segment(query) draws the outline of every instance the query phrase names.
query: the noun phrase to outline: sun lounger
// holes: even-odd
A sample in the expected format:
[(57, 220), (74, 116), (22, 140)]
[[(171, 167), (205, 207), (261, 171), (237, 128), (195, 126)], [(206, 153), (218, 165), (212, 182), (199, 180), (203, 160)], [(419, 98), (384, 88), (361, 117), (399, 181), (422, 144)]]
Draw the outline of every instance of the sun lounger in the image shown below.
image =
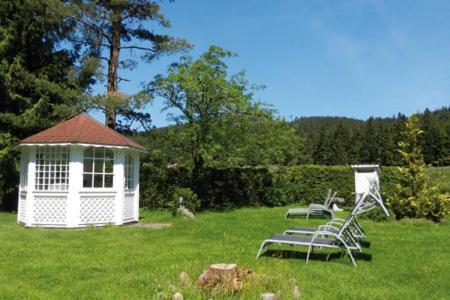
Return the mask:
[[(302, 230), (288, 230), (284, 233), (303, 233), (308, 236), (300, 236), (288, 234), (275, 234), (263, 241), (257, 255), (257, 259), (261, 254), (262, 250), (266, 248), (272, 243), (293, 245), (298, 246), (308, 246), (308, 252), (306, 262), (308, 262), (310, 254), (314, 247), (334, 248), (345, 249), (351, 259), (354, 266), (357, 266), (351, 251), (355, 250), (361, 251), (361, 247), (357, 240), (353, 231), (355, 226), (357, 223), (354, 217), (369, 207), (372, 202), (376, 202), (376, 200), (372, 200), (372, 196), (367, 193), (360, 197), (352, 211), (343, 222), (333, 221), (328, 224), (320, 226), (314, 231), (309, 228)], [(340, 225), (340, 228), (339, 228), (334, 225)]]
[(325, 198), (323, 204), (312, 203), (306, 208), (294, 208), (288, 210), (285, 216), (287, 219), (289, 216), (300, 215), (305, 215), (308, 220), (310, 215), (322, 216), (329, 216), (334, 219), (335, 213), (332, 207), (334, 197), (336, 196), (336, 193), (332, 193), (331, 189), (329, 189)]

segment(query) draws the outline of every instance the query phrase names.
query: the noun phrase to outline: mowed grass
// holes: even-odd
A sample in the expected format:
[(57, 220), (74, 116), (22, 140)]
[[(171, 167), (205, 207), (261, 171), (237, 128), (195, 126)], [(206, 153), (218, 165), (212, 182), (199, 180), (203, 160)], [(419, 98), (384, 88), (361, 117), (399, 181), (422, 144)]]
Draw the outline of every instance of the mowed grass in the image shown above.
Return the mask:
[[(27, 229), (15, 223), (15, 214), (0, 213), (0, 299), (156, 299), (158, 292), (167, 299), (176, 291), (182, 292), (186, 299), (259, 299), (262, 292), (275, 292), (283, 299), (292, 299), (292, 279), (298, 281), (303, 299), (347, 298), (358, 299), (442, 299), (450, 297), (450, 227), (447, 221), (436, 225), (427, 221), (383, 222), (361, 221), (371, 244), (358, 259), (358, 268), (353, 268), (347, 255), (342, 257), (335, 250), (329, 261), (324, 261), (326, 251), (320, 249), (307, 266), (304, 259), (307, 248), (275, 245), (269, 248), (284, 251), (269, 251), (269, 254), (256, 261), (255, 256), (262, 240), (275, 232), (280, 232), (292, 225), (307, 225), (316, 226), (324, 220), (283, 219), (286, 208), (246, 208), (227, 212), (202, 212), (196, 221), (175, 219), (167, 212), (148, 212), (142, 214), (143, 222), (171, 222), (172, 228), (156, 230), (128, 226), (63, 230), (59, 229)], [(237, 263), (239, 267), (249, 268), (256, 274), (255, 281), (247, 285), (240, 294), (232, 295), (216, 294), (202, 291), (195, 282), (200, 273), (212, 263)], [(186, 271), (193, 279), (194, 283), (190, 286), (180, 285), (178, 278), (181, 271)]]

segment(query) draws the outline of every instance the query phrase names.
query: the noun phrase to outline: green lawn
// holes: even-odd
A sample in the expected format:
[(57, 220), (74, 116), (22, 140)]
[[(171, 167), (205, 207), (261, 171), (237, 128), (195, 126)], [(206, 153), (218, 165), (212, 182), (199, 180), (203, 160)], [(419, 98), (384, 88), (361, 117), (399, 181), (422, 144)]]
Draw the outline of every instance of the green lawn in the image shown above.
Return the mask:
[[(174, 225), (169, 229), (155, 230), (125, 226), (74, 230), (46, 229), (26, 229), (15, 223), (15, 215), (0, 212), (0, 298), (25, 299), (155, 299), (158, 290), (169, 296), (173, 289), (181, 291), (187, 299), (227, 298), (223, 295), (210, 295), (203, 292), (195, 285), (188, 287), (181, 286), (178, 280), (179, 272), (186, 271), (195, 279), (209, 264), (223, 262), (236, 263), (241, 267), (251, 268), (257, 275), (258, 280), (240, 294), (228, 298), (259, 299), (261, 292), (270, 291), (279, 293), (283, 299), (291, 299), (291, 288), (289, 280), (295, 278), (299, 283), (303, 299), (339, 298), (440, 299), (448, 298), (450, 294), (450, 227), (448, 223), (435, 224), (424, 221), (404, 222), (400, 223), (361, 221), (367, 232), (371, 245), (358, 260), (358, 268), (353, 268), (347, 256), (332, 256), (331, 261), (323, 261), (324, 255), (318, 255), (306, 266), (304, 258), (305, 248), (296, 248), (301, 251), (270, 252), (273, 256), (264, 256), (258, 260), (254, 259), (261, 241), (273, 232), (279, 232), (294, 224), (317, 225), (324, 221), (318, 220), (309, 221), (300, 219), (284, 220), (283, 215), (287, 208), (246, 208), (228, 212), (204, 212), (195, 222), (172, 218), (168, 212), (153, 212), (143, 214), (143, 222), (170, 222)], [(294, 250), (289, 247), (272, 246), (272, 249)]]

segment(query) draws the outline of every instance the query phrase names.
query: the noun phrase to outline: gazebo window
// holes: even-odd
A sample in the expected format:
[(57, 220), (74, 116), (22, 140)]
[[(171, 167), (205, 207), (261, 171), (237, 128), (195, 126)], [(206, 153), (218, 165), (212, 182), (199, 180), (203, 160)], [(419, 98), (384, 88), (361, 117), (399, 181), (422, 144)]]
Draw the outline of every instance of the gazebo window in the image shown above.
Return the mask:
[(131, 155), (127, 154), (125, 157), (125, 189), (132, 189), (135, 187), (134, 168), (134, 159)]
[(36, 156), (35, 189), (39, 191), (66, 190), (68, 189), (69, 177), (69, 147), (53, 146), (54, 147), (46, 146), (41, 147), (37, 147)]
[(84, 150), (83, 187), (88, 188), (113, 188), (113, 178), (114, 154), (113, 150), (107, 148), (101, 147), (90, 147)]

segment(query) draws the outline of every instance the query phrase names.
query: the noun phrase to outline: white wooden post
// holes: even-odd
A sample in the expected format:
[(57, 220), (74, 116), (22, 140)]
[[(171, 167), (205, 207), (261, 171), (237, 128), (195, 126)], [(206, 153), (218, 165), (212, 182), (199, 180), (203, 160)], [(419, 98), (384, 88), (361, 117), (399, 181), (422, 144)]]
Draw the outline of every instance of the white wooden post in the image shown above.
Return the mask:
[(140, 183), (139, 185), (140, 180), (139, 175), (139, 164), (140, 166), (139, 159), (139, 154), (135, 154), (134, 157), (135, 157), (134, 162), (134, 175), (133, 173), (135, 180), (135, 190), (133, 202), (134, 212), (134, 221), (139, 221), (139, 203), (140, 193), (139, 189)]
[(69, 173), (69, 188), (67, 198), (67, 218), (66, 222), (68, 227), (77, 227), (80, 222), (80, 196), (79, 192), (82, 188), (83, 161), (83, 147), (79, 146), (70, 146)]
[(36, 147), (35, 146), (31, 147), (28, 147), (28, 155), (29, 160), (28, 165), (28, 169), (27, 190), (26, 203), (25, 207), (26, 209), (25, 226), (29, 227), (32, 226), (33, 218), (34, 195), (35, 187), (36, 160)]
[[(22, 194), (27, 191), (27, 187), (24, 183), (28, 181), (28, 178), (24, 178), (28, 176), (29, 153), (26, 148), (22, 148), (21, 150), (20, 163), (20, 175), (18, 193), (17, 219), (17, 223), (24, 222), (25, 222), (25, 220), (21, 220), (21, 216), (24, 215), (26, 216), (26, 208), (23, 207), (22, 198)], [(25, 205), (26, 203), (26, 198), (25, 200)]]
[(124, 190), (125, 182), (125, 174), (124, 170), (125, 160), (125, 155), (124, 150), (120, 149), (116, 149), (115, 152), (114, 175), (113, 184), (114, 190), (117, 192), (115, 198), (115, 225), (119, 225), (123, 224), (123, 205), (125, 194), (125, 188)]

